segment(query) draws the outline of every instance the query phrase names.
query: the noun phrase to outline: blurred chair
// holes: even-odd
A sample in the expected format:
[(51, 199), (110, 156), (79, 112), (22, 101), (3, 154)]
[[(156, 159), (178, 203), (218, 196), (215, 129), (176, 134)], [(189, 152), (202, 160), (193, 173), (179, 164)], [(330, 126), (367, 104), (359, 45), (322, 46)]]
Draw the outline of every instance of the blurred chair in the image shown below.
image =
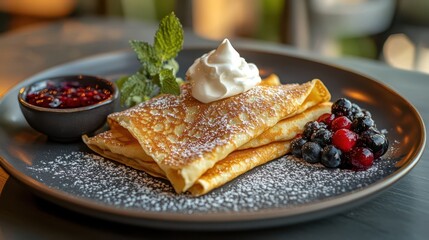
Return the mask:
[(416, 70), (429, 74), (429, 1), (425, 0), (399, 0), (395, 20), (390, 31), (390, 35), (384, 45), (382, 59), (387, 63), (395, 67), (408, 70)]
[(390, 27), (395, 12), (396, 0), (307, 0), (303, 1), (299, 0), (287, 0), (285, 11), (290, 11), (289, 18), (284, 20), (290, 22), (285, 28), (285, 41), (299, 48), (312, 51), (331, 56), (343, 55), (342, 42), (345, 39), (354, 39), (375, 35), (384, 32)]

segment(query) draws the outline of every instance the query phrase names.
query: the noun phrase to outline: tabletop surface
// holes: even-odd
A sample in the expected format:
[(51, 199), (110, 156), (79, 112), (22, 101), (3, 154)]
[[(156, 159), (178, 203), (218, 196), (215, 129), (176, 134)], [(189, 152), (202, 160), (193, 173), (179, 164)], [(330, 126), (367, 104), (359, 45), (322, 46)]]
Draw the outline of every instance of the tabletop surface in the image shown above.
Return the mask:
[[(126, 225), (88, 217), (57, 206), (32, 194), (28, 188), (9, 175), (0, 167), (0, 239), (74, 239), (78, 238), (89, 239), (162, 239), (166, 238), (183, 239), (205, 238), (211, 239), (243, 237), (247, 239), (285, 239), (365, 239), (426, 239), (429, 234), (429, 153), (426, 146), (421, 160), (411, 172), (394, 185), (371, 200), (360, 206), (333, 216), (298, 224), (258, 230), (219, 232), (179, 231), (153, 229)], [(98, 54), (129, 49), (128, 39), (138, 39), (151, 42), (157, 24), (128, 21), (115, 19), (81, 18), (62, 21), (0, 35), (0, 96), (4, 95), (12, 86), (38, 72), (56, 65)], [(391, 87), (412, 103), (419, 111), (428, 130), (429, 114), (428, 94), (429, 86), (429, 75), (390, 68), (382, 63), (367, 60), (347, 58), (331, 59), (303, 52), (281, 45), (240, 40), (240, 46), (257, 46), (263, 50), (274, 50), (279, 52), (308, 58), (345, 67), (372, 77)], [(214, 46), (212, 42), (201, 39), (189, 32), (185, 33), (185, 46)]]

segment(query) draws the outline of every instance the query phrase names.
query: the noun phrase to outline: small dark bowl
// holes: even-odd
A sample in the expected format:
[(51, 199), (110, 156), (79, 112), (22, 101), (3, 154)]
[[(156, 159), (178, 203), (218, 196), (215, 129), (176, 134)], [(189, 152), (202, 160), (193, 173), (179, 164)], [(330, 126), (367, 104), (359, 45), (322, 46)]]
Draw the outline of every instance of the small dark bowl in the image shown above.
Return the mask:
[[(20, 89), (18, 96), (19, 105), (24, 116), (29, 125), (36, 130), (47, 135), (52, 141), (67, 142), (75, 141), (81, 138), (81, 135), (93, 132), (103, 126), (106, 120), (107, 115), (115, 111), (119, 94), (119, 92), (115, 84), (107, 80), (95, 76), (79, 75), (73, 76), (62, 76), (45, 79), (35, 82), (28, 86)], [(39, 107), (26, 102), (27, 94), (35, 89), (41, 89), (46, 87), (48, 83), (58, 85), (62, 82), (73, 82), (77, 81), (82, 85), (86, 85), (93, 86), (97, 85), (101, 88), (107, 89), (111, 91), (111, 96), (103, 101), (85, 107), (67, 108), (63, 109)]]

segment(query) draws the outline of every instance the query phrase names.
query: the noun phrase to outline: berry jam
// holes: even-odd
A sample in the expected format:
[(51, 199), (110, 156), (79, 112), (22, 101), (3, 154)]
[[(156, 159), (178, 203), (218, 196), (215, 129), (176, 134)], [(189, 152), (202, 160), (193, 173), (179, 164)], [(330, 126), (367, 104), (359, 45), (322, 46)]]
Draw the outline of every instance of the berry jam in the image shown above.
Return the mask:
[(58, 84), (50, 83), (49, 82), (45, 88), (31, 91), (27, 94), (26, 99), (27, 102), (33, 105), (46, 108), (51, 108), (62, 109), (83, 107), (95, 104), (99, 102), (103, 101), (107, 99), (111, 96), (111, 90), (101, 88), (97, 85), (92, 86), (90, 85), (82, 85), (76, 81), (71, 81), (69, 82), (62, 82)]

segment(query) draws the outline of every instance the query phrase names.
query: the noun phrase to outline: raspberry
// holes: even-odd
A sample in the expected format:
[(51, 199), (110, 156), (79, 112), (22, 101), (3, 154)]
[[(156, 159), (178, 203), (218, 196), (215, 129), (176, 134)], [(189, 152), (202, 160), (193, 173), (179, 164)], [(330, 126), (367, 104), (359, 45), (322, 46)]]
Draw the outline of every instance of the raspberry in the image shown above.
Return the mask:
[(352, 167), (356, 169), (357, 170), (363, 170), (367, 169), (372, 166), (374, 158), (374, 155), (368, 148), (358, 147), (354, 149), (349, 153)]
[(330, 113), (326, 113), (324, 114), (323, 114), (319, 117), (317, 121), (319, 122), (323, 122), (324, 123), (329, 127), (331, 126), (331, 122), (335, 119), (335, 115)]
[(351, 125), (352, 125), (352, 121), (348, 118), (344, 116), (341, 116), (334, 119), (331, 124), (331, 130), (334, 132), (340, 129), (350, 129)]
[(333, 145), (340, 149), (341, 151), (345, 152), (349, 152), (355, 145), (357, 141), (358, 135), (352, 131), (347, 129), (339, 129), (334, 133), (332, 137), (332, 141)]

